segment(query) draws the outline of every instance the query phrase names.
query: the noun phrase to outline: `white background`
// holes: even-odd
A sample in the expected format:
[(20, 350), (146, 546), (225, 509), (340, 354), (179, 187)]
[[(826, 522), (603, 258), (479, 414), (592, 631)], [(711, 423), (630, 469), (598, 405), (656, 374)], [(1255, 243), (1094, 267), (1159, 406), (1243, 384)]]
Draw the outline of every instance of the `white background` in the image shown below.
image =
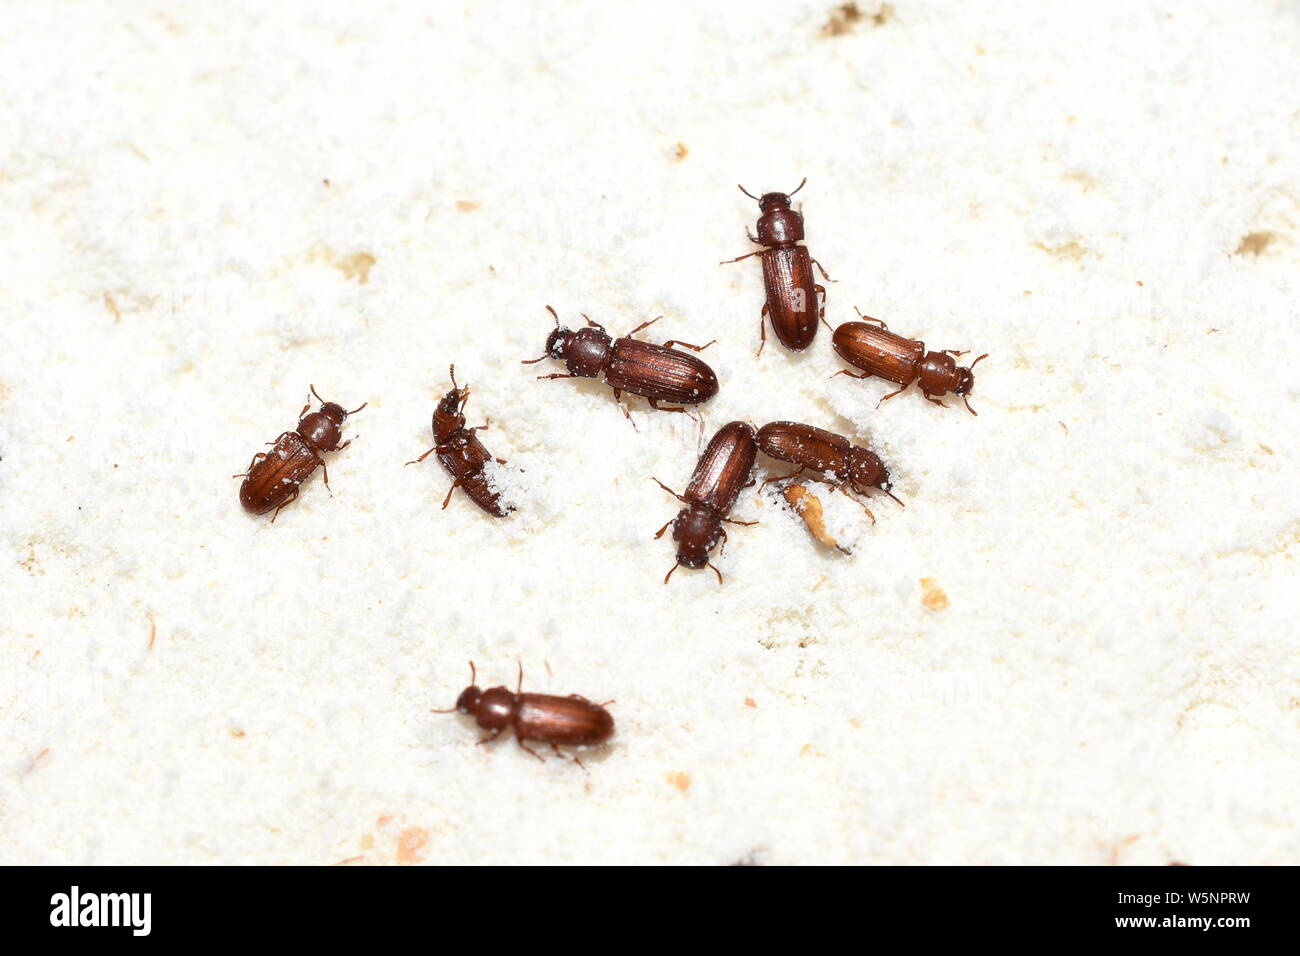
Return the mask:
[[(1297, 643), (1297, 241), (1300, 236), (1300, 17), (1291, 3), (938, 3), (908, 0), (826, 36), (831, 3), (341, 4), (12, 4), (0, 21), (0, 721), (0, 859), (9, 863), (459, 862), (1262, 863), (1295, 862), (1300, 708)], [(744, 495), (721, 567), (728, 580), (680, 570), (665, 588), (672, 547), (650, 536), (677, 508), (649, 479), (685, 485), (701, 441), (692, 423), (633, 404), (634, 432), (598, 381), (535, 381), (551, 303), (570, 324), (586, 311), (619, 334), (660, 313), (650, 339), (720, 340), (706, 355), (723, 383), (707, 421), (795, 419), (840, 431), (885, 457), (907, 509), (878, 496), (874, 527), (843, 498), (825, 501), (832, 528), (853, 556), (823, 549), (775, 500)], [(758, 208), (735, 189), (790, 190), (803, 178), (808, 245), (833, 276), (826, 317), (838, 325), (858, 306), (934, 347), (985, 350), (973, 399), (979, 418), (904, 394), (875, 409), (888, 384), (841, 378), (825, 331), (804, 355), (758, 346), (759, 263), (716, 264), (744, 252)], [(573, 763), (531, 760), (508, 740), (482, 748), (468, 720), (443, 714), (466, 682), (469, 657), (487, 684), (511, 683), (522, 659), (529, 689), (615, 700), (615, 743)], [(232, 475), (294, 420), (311, 384), (348, 407), (370, 402), (347, 426), (357, 443), (329, 460), (332, 498), (317, 475), (274, 525), (241, 512)], [(429, 417), (453, 361), (521, 510), (492, 521), (460, 495), (439, 511), (449, 480), (434, 461), (402, 467), (431, 444)], [(931, 610), (921, 579), (944, 591), (949, 606)]]

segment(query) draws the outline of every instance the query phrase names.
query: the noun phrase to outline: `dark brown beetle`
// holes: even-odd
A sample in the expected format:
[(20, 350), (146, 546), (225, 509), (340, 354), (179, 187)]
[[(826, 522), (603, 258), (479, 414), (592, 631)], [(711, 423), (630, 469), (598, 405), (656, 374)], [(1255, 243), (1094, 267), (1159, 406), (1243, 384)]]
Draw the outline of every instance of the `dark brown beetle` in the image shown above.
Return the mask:
[(517, 690), (512, 693), (504, 685), (483, 690), (477, 686), (475, 664), (471, 661), (471, 685), (462, 692), (453, 708), (431, 711), (435, 713), (457, 712), (475, 717), (477, 725), (490, 733), (478, 743), (488, 743), (497, 739), (503, 731), (512, 726), (519, 746), (540, 760), (541, 756), (526, 745), (527, 739), (548, 744), (559, 754), (559, 746), (596, 746), (608, 740), (614, 733), (614, 721), (604, 704), (597, 704), (577, 694), (566, 697), (522, 692), (523, 669), (520, 663)]
[(812, 267), (815, 263), (826, 280), (831, 281), (821, 264), (812, 259), (806, 246), (798, 244), (805, 238), (802, 214), (791, 208), (791, 199), (806, 183), (806, 177), (792, 194), (773, 192), (756, 197), (740, 186), (742, 192), (759, 203), (761, 215), (757, 223), (757, 236), (748, 233), (750, 241), (766, 248), (723, 263), (737, 262), (756, 255), (761, 257), (766, 297), (760, 316), (760, 356), (767, 338), (763, 317), (769, 317), (777, 337), (786, 348), (795, 351), (805, 350), (813, 341), (824, 312), (825, 288), (815, 283)]
[(272, 452), (255, 454), (245, 473), (233, 476), (246, 478), (240, 487), (240, 501), (245, 510), (253, 514), (262, 514), (274, 508), (273, 523), (281, 509), (296, 499), (300, 485), (320, 466), (328, 489), (328, 470), (320, 456), (320, 452), (344, 450), (352, 441), (340, 443), (341, 427), (347, 417), (362, 410), (368, 402), (349, 412), (335, 403), (322, 401), (312, 385), (310, 391), (322, 405), (318, 411), (307, 414), (310, 402), (301, 410), (296, 431), (282, 433), (273, 444)]
[(746, 422), (734, 421), (722, 427), (711, 440), (700, 457), (684, 495), (677, 494), (655, 478), (656, 483), (687, 506), (657, 532), (655, 538), (660, 538), (671, 524), (673, 540), (677, 543), (676, 562), (664, 579), (665, 585), (679, 565), (698, 570), (706, 566), (714, 570), (721, 585), (723, 575), (709, 560), (710, 551), (727, 536), (722, 522), (751, 526), (757, 522), (733, 521), (727, 517), (742, 489), (752, 482), (750, 478), (757, 452), (754, 428)]
[[(445, 394), (433, 413), (432, 426), (436, 445), (406, 465), (422, 462), (431, 454), (437, 453), (439, 461), (454, 480), (442, 505), (443, 510), (447, 508), (454, 490), (459, 487), (484, 511), (496, 517), (505, 517), (514, 508), (501, 505), (498, 492), (492, 491), (484, 471), (484, 465), (494, 459), (474, 433), (489, 428), (490, 422), (466, 430), (463, 409), (470, 395), (469, 387), (459, 388), (455, 380), (454, 364), (449, 368), (453, 388)], [(497, 463), (505, 465), (505, 460), (497, 458)]]
[(698, 346), (676, 340), (657, 345), (636, 340), (632, 336), (658, 321), (658, 317), (643, 323), (626, 336), (613, 341), (603, 327), (586, 317), (587, 327), (573, 331), (561, 326), (556, 311), (548, 305), (547, 309), (555, 319), (556, 326), (547, 339), (545, 355), (521, 364), (533, 364), (549, 358), (564, 360), (569, 373), (538, 376), (542, 379), (585, 377), (596, 378), (602, 373), (629, 421), (630, 415), (620, 400), (621, 392), (626, 391), (645, 397), (654, 409), (685, 413), (685, 408), (660, 406), (659, 401), (675, 402), (681, 405), (694, 405), (709, 400), (718, 392), (718, 381), (712, 369), (701, 360), (672, 348), (677, 345), (699, 352), (715, 343)]
[(883, 396), (878, 404), (904, 391), (913, 381), (917, 382), (927, 400), (942, 407), (948, 407), (935, 396), (950, 392), (961, 397), (972, 415), (977, 415), (966, 397), (973, 391), (974, 378), (972, 371), (975, 365), (987, 357), (987, 353), (981, 355), (968, 367), (958, 367), (954, 359), (967, 353), (963, 351), (927, 351), (924, 343), (892, 333), (883, 321), (865, 316), (858, 312), (863, 321), (842, 323), (833, 333), (833, 347), (843, 360), (863, 370), (865, 374), (858, 374), (842, 369), (838, 373), (861, 379), (875, 375), (901, 385), (900, 389)]
[[(823, 473), (819, 480), (854, 500), (849, 489), (862, 495), (871, 487), (879, 488), (901, 505), (903, 504), (891, 493), (892, 483), (889, 473), (881, 459), (873, 452), (855, 445), (841, 435), (802, 423), (779, 421), (766, 424), (757, 433), (757, 445), (769, 457), (799, 465), (798, 470), (788, 475), (764, 479), (763, 486), (770, 482), (795, 478), (807, 469)], [(863, 505), (864, 511), (875, 521), (870, 509)]]

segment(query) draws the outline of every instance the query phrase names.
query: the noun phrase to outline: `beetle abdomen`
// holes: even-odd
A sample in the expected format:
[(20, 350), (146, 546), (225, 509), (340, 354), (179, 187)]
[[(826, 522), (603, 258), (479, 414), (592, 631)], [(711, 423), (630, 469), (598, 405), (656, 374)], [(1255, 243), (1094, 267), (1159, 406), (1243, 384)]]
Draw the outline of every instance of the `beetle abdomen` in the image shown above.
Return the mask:
[(846, 322), (838, 327), (833, 334), (833, 348), (845, 361), (869, 373), (903, 385), (910, 384), (916, 376), (918, 364), (926, 353), (923, 343), (900, 336), (872, 324), (863, 322)]
[(483, 470), (486, 463), (492, 461), (493, 457), (476, 435), (468, 434), (464, 439), (456, 439), (437, 449), (437, 456), (446, 471), (460, 482), (459, 487), (484, 511), (496, 517), (504, 517), (511, 510), (501, 505), (498, 492), (493, 491)]
[(240, 488), (240, 503), (251, 514), (262, 514), (278, 507), (291, 498), (298, 487), (320, 465), (320, 457), (295, 431), (281, 434), (267, 456), (252, 465)]
[(564, 697), (523, 692), (518, 697), (514, 728), (517, 738), (561, 745), (594, 745), (602, 743), (612, 735), (614, 730), (613, 718), (606, 709), (580, 696)]
[(852, 445), (847, 438), (817, 427), (795, 422), (779, 421), (766, 424), (757, 432), (757, 442), (762, 451), (770, 457), (820, 471), (847, 474), (848, 466), (848, 451)]
[(746, 422), (736, 421), (723, 426), (713, 437), (699, 459), (689, 484), (683, 495), (688, 502), (698, 502), (709, 506), (721, 517), (727, 516), (744, 486), (749, 479), (757, 454), (754, 428)]
[(663, 346), (626, 337), (617, 340), (614, 344), (605, 380), (613, 388), (658, 400), (690, 405), (701, 403), (713, 397), (718, 391), (718, 378), (708, 365), (694, 356)]
[(777, 337), (786, 348), (797, 351), (807, 348), (813, 342), (818, 326), (818, 301), (810, 254), (805, 246), (789, 246), (765, 250), (761, 255), (763, 274), (770, 319)]

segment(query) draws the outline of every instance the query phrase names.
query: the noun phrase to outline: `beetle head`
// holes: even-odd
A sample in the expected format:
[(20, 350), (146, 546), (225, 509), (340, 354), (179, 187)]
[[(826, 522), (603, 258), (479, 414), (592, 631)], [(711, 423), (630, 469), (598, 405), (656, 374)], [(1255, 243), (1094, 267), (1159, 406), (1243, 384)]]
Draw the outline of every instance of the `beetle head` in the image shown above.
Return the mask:
[(968, 367), (958, 369), (959, 379), (957, 387), (953, 389), (954, 393), (959, 395), (966, 396), (972, 394), (974, 382), (973, 369), (981, 361), (988, 357), (987, 353), (981, 355)]
[(342, 425), (348, 416), (348, 412), (338, 404), (331, 402), (327, 402), (321, 406), (319, 413), (327, 418), (336, 425)]
[(567, 352), (569, 345), (575, 334), (572, 330), (562, 327), (557, 327), (549, 334), (546, 342), (545, 351), (550, 358), (563, 359)]
[(483, 693), (479, 687), (472, 685), (463, 690), (456, 701), (455, 710), (462, 714), (467, 715), (473, 714), (477, 709)]

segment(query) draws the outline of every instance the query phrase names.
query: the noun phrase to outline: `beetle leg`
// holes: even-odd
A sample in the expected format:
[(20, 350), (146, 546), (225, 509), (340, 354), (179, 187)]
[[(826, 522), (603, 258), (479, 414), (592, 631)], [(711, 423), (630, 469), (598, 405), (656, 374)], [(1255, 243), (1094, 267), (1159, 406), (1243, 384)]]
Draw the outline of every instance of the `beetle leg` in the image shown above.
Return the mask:
[(518, 746), (539, 760), (544, 763), (545, 759), (535, 751), (530, 748), (524, 743), (523, 739), (516, 736)]
[(819, 261), (810, 257), (810, 261), (819, 269), (825, 280), (834, 282), (839, 280), (834, 280), (828, 275)]
[(871, 373), (863, 372), (860, 373), (851, 371), (847, 369), (841, 369), (828, 378), (832, 378), (842, 374), (860, 380), (872, 377)]
[(669, 340), (663, 343), (663, 346), (669, 348), (675, 345), (679, 345), (684, 348), (690, 349), (697, 352), (701, 352), (717, 342), (716, 338), (703, 346), (699, 346), (678, 340)]
[(926, 400), (940, 407), (946, 408), (948, 407), (945, 403), (929, 394), (922, 392)]
[(664, 526), (660, 528), (658, 532), (654, 535), (654, 539), (659, 540), (668, 528), (676, 519), (674, 518), (666, 522)]
[(613, 389), (614, 400), (624, 415), (627, 420), (635, 430), (640, 431), (632, 418), (628, 409), (622, 402), (621, 397), (621, 390), (617, 389)]
[(456, 478), (448, 492), (447, 495), (442, 504), (442, 509), (445, 510), (448, 506), (454, 490), (462, 483), (462, 478)]
[(501, 736), (501, 730), (492, 731), (488, 736), (484, 737), (477, 741), (476, 746), (479, 746), (496, 741)]
[[(570, 759), (586, 772), (588, 772), (586, 766), (581, 760), (579, 754), (574, 753), (567, 759)], [(565, 759), (563, 752), (558, 749), (558, 745), (552, 743), (552, 746), (556, 753), (561, 759)]]
[[(876, 407), (878, 408), (885, 401), (901, 393), (906, 390), (907, 386), (906, 385), (882, 397), (878, 402)], [(869, 376), (857, 376), (865, 378)]]
[(235, 478), (246, 477), (252, 470), (254, 465), (267, 457), (267, 453), (256, 453), (253, 457), (248, 466), (248, 470), (244, 473), (232, 476)]
[[(757, 521), (743, 521), (734, 519), (722, 518), (723, 522), (741, 526), (754, 526), (760, 523)], [(725, 535), (725, 528), (724, 533)]]
[(319, 462), (319, 463), (323, 473), (325, 487), (332, 498), (332, 491), (329, 484), (327, 468), (323, 461)]
[(298, 497), (299, 491), (298, 487), (295, 486), (292, 496), (278, 506), (272, 518), (272, 523), (274, 523), (279, 514), (282, 509), (292, 503)]
[(760, 491), (768, 484), (772, 482), (796, 478), (804, 472), (806, 466), (801, 465), (795, 472), (782, 476), (775, 476), (765, 479), (760, 486)]
[(838, 486), (838, 490), (861, 507), (871, 519), (874, 525), (876, 522), (875, 516), (867, 506), (862, 503), (850, 493), (846, 484), (842, 484)]
[(766, 319), (769, 314), (769, 304), (765, 302), (760, 313), (760, 347), (756, 354), (756, 358), (760, 357), (766, 342)]
[(404, 463), (407, 465), (423, 462), (428, 456), (438, 450), (436, 445), (431, 448), (414, 460)]
[[(761, 254), (765, 250), (761, 249), (730, 260), (723, 260), (718, 264), (728, 264), (738, 262), (753, 256)], [(751, 237), (751, 241), (757, 243), (757, 239)]]
[(943, 350), (943, 353), (953, 356), (955, 358), (969, 353), (970, 350), (956, 350), (947, 349)]
[(860, 320), (867, 322), (872, 322), (877, 323), (882, 330), (886, 330), (889, 328), (884, 321), (880, 319), (864, 315), (855, 305), (854, 309)]
[(823, 324), (829, 329), (833, 327), (825, 320), (826, 290), (822, 285), (814, 285), (815, 292), (819, 293), (820, 297), (818, 317)]
[(600, 329), (601, 331), (605, 331), (605, 327), (602, 325), (591, 320), (585, 313), (581, 313), (586, 322), (589, 327)]
[(538, 376), (538, 380), (561, 379), (574, 378), (579, 376), (569, 373), (555, 373), (547, 375)]
[(662, 406), (658, 405), (656, 400), (652, 398), (647, 398), (648, 402), (653, 409), (668, 412), (688, 414), (688, 410), (682, 407)]
[(656, 482), (663, 490), (680, 501), (685, 504), (690, 504), (683, 496), (677, 493), (652, 476), (651, 480)]
[(652, 325), (659, 321), (663, 317), (661, 315), (646, 321), (629, 332), (626, 337), (630, 337)]

